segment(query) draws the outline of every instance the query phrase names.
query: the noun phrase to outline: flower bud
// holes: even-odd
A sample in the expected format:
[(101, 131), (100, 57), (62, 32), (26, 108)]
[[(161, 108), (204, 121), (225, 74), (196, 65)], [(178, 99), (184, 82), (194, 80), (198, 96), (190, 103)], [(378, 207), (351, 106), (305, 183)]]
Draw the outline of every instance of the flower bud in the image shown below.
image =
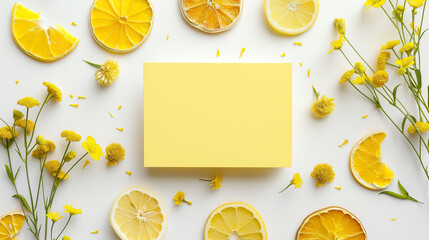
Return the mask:
[(356, 73), (361, 75), (361, 74), (365, 73), (366, 69), (361, 62), (356, 62), (354, 66)]
[(67, 162), (69, 162), (75, 158), (76, 157), (76, 153), (75, 151), (71, 151), (66, 154), (68, 155), (66, 155), (64, 160)]
[(346, 31), (345, 22), (345, 20), (340, 18), (336, 18), (334, 21), (334, 24), (339, 34), (344, 35), (345, 35)]
[(70, 240), (72, 239), (68, 236), (64, 236), (63, 235), (62, 240)]
[(39, 135), (36, 137), (36, 144), (39, 145), (43, 145), (45, 142), (45, 140), (43, 136)]
[(406, 72), (406, 68), (402, 67), (400, 68), (399, 68), (397, 73), (399, 74), (397, 75), (404, 75)]
[(24, 116), (24, 114), (18, 110), (13, 110), (13, 119), (16, 121), (22, 119)]

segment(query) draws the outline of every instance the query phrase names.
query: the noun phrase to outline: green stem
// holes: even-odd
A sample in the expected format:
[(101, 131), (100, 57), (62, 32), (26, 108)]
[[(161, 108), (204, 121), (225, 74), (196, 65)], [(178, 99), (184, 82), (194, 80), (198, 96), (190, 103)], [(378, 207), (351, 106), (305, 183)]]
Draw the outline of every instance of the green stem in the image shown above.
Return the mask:
[(102, 66), (98, 64), (97, 64), (84, 60), (83, 61), (91, 65), (92, 66), (99, 68)]
[(366, 65), (370, 68), (373, 73), (375, 73), (375, 71), (373, 69), (368, 63), (359, 53), (354, 47), (348, 39), (348, 38), (344, 36), (345, 39), (354, 51)]
[(65, 225), (58, 235), (55, 239), (55, 240), (58, 239), (59, 239), (59, 238), (64, 231), (68, 225), (72, 217), (72, 215), (70, 214), (68, 219)]
[(289, 188), (292, 184), (291, 182), (289, 185), (287, 185), (284, 189), (279, 192), (280, 193), (284, 192), (285, 190)]

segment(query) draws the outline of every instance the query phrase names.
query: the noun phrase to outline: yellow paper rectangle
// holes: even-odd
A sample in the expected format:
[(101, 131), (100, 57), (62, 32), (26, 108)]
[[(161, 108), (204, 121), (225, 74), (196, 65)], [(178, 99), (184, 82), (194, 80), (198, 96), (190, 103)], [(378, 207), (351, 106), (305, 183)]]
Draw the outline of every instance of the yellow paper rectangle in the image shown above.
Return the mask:
[(288, 63), (144, 63), (144, 167), (239, 167), (246, 168), (291, 167), (292, 161), (292, 66)]

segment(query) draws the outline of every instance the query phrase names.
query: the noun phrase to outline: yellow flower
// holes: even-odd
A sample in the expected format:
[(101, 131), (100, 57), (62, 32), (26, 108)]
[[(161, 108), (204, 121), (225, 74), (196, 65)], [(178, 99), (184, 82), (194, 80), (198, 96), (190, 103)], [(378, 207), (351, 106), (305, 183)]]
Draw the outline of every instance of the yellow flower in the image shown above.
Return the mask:
[(202, 181), (210, 182), (210, 186), (214, 187), (213, 188), (213, 190), (216, 190), (222, 187), (221, 183), (222, 183), (223, 180), (222, 175), (220, 172), (218, 172), (213, 180), (199, 179)]
[(82, 212), (82, 210), (81, 209), (77, 209), (75, 208), (71, 205), (65, 205), (64, 208), (65, 208), (64, 212), (67, 213), (71, 214), (69, 215), (74, 215), (81, 214)]
[(65, 138), (67, 140), (65, 141), (74, 142), (79, 142), (81, 140), (81, 136), (73, 131), (65, 130), (61, 132), (61, 137)]
[(414, 8), (418, 8), (422, 6), (426, 1), (427, 0), (407, 0), (408, 4), (412, 7)]
[(67, 153), (64, 160), (67, 162), (69, 162), (75, 158), (77, 154), (76, 153), (75, 151), (71, 151)]
[(368, 9), (372, 7), (377, 8), (381, 6), (385, 3), (386, 0), (367, 0), (364, 5), (364, 6), (368, 6), (367, 10)]
[[(55, 160), (51, 160), (51, 161), (46, 162), (44, 166), (51, 175), (55, 177), (57, 176), (60, 179), (66, 179), (70, 176), (69, 175), (65, 175), (67, 174), (63, 171), (61, 169), (59, 173), (58, 171), (59, 169), (61, 165), (59, 161)], [(58, 175), (57, 173), (58, 172)]]
[(82, 147), (90, 154), (91, 158), (98, 161), (100, 158), (100, 156), (103, 156), (102, 150), (100, 146), (98, 145), (93, 137), (89, 136), (88, 136), (85, 143), (84, 141), (82, 144)]
[(380, 48), (382, 49), (380, 50), (389, 50), (393, 49), (393, 48), (401, 43), (401, 41), (399, 40), (393, 40), (388, 42)]
[(0, 129), (0, 139), (3, 140), (9, 140), (13, 138), (16, 138), (19, 134), (19, 132), (15, 130), (11, 131), (13, 129), (9, 128), (11, 127), (5, 126), (1, 128)]
[(48, 152), (53, 152), (56, 148), (56, 147), (55, 143), (49, 140), (45, 140), (45, 141), (44, 145), (48, 147)]
[(337, 18), (334, 20), (334, 24), (339, 34), (344, 35), (345, 35), (346, 31), (345, 22), (345, 20), (341, 18)]
[(346, 71), (342, 76), (339, 82), (339, 84), (341, 84), (350, 80), (351, 76), (354, 74), (355, 70), (353, 69)]
[(291, 181), (290, 181), (289, 185), (287, 185), (284, 189), (279, 192), (280, 193), (284, 192), (287, 189), (291, 186), (294, 185), (296, 189), (297, 188), (301, 188), (302, 184), (303, 183), (302, 178), (301, 178), (299, 173), (295, 173)]
[(325, 185), (327, 182), (331, 182), (332, 183), (335, 177), (335, 174), (331, 165), (324, 163), (323, 164), (319, 164), (315, 166), (311, 174), (311, 175), (316, 181), (315, 185), (318, 187), (325, 186)]
[(72, 239), (68, 236), (64, 236), (63, 235), (62, 240), (70, 240)]
[(100, 66), (98, 70), (96, 71), (95, 76), (99, 84), (106, 86), (111, 85), (118, 77), (120, 72), (120, 68), (118, 62), (109, 57), (104, 63), (104, 64)]
[(410, 67), (411, 66), (415, 63), (414, 60), (414, 56), (411, 56), (401, 59), (396, 60), (395, 63), (401, 67), (406, 68)]
[(125, 151), (121, 144), (117, 143), (113, 143), (109, 145), (108, 145), (105, 150), (106, 152), (107, 166), (114, 166), (118, 164), (121, 159), (122, 161), (125, 157)]
[(24, 115), (23, 113), (17, 110), (13, 110), (13, 119), (16, 121), (22, 119), (23, 119)]
[(187, 204), (192, 205), (192, 202), (185, 200), (185, 195), (182, 191), (178, 191), (174, 197), (173, 199), (175, 204), (177, 205), (181, 205), (184, 202), (189, 203)]
[(25, 106), (27, 108), (31, 108), (37, 106), (41, 105), (40, 104), (39, 101), (35, 99), (32, 97), (26, 97), (24, 98), (23, 98), (19, 100), (18, 100), (17, 104), (23, 106)]
[(36, 138), (36, 144), (39, 145), (43, 145), (45, 141), (44, 137), (40, 135), (39, 134)]
[(344, 41), (345, 41), (344, 39), (344, 35), (340, 35), (339, 39), (332, 42), (331, 43), (332, 49), (327, 52), (329, 53), (333, 52), (332, 51), (341, 49), (342, 46)]
[(25, 119), (23, 119), (15, 121), (15, 125), (25, 130), (26, 130), (27, 134), (27, 135), (31, 135), (30, 134), (34, 129), (34, 122), (33, 122), (30, 120), (26, 121)]
[(375, 87), (378, 88), (383, 86), (388, 80), (388, 74), (387, 72), (383, 70), (378, 70), (373, 76), (371, 80), (371, 84)]
[(54, 85), (54, 84), (47, 82), (43, 82), (43, 86), (44, 84), (47, 88), (48, 93), (58, 102), (60, 102), (62, 99), (62, 93), (59, 88)]
[(377, 58), (376, 65), (377, 70), (385, 70), (386, 64), (386, 62), (391, 56), (390, 52), (384, 51), (380, 51), (380, 52)]
[(411, 124), (407, 130), (407, 131), (409, 134), (413, 134), (417, 131), (416, 130), (417, 127), (417, 129), (420, 133), (424, 133), (428, 131), (429, 129), (429, 123), (424, 122), (420, 121), (416, 122), (415, 124), (416, 128), (415, 127), (412, 125)]
[(361, 62), (356, 62), (354, 66), (356, 73), (361, 75), (361, 74), (365, 73), (366, 69)]
[(312, 110), (314, 115), (319, 118), (323, 118), (327, 116), (333, 112), (335, 105), (335, 103), (331, 102), (335, 99), (333, 98), (329, 98), (324, 95), (323, 96), (317, 99), (312, 105), (311, 110)]
[(38, 145), (32, 152), (32, 157), (39, 159), (40, 159), (44, 158), (49, 151), (49, 148), (45, 145)]
[(55, 222), (61, 219), (63, 217), (61, 216), (60, 216), (58, 212), (52, 212), (52, 211), (47, 214), (45, 215), (52, 220), (54, 222)]
[(412, 50), (414, 49), (415, 45), (413, 42), (408, 42), (410, 43), (407, 43), (401, 47), (402, 48), (398, 51), (401, 52), (405, 52), (409, 55), (410, 55)]

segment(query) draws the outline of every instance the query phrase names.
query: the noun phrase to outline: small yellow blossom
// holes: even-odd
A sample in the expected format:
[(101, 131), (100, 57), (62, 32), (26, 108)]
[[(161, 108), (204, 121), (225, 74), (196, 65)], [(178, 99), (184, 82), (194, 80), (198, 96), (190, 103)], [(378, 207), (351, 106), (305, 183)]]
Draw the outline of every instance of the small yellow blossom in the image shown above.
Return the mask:
[(418, 8), (422, 6), (426, 1), (427, 0), (407, 0), (408, 4), (412, 7), (414, 8)]
[(99, 68), (96, 72), (95, 75), (97, 82), (101, 85), (107, 86), (112, 84), (118, 77), (120, 72), (120, 68), (118, 62), (109, 57), (102, 65), (97, 64), (89, 62), (84, 60), (84, 61), (92, 66)]
[(51, 161), (46, 162), (44, 166), (47, 170), (52, 176), (57, 177), (62, 180), (68, 179), (69, 175), (65, 173), (65, 172), (61, 170), (59, 171), (61, 164), (59, 161), (55, 160), (51, 160)]
[(221, 56), (220, 55), (219, 49), (217, 49), (216, 56), (217, 57)]
[(335, 28), (336, 28), (338, 33), (342, 35), (345, 35), (346, 31), (345, 22), (345, 20), (341, 18), (336, 18), (334, 21)]
[(415, 63), (414, 60), (414, 56), (410, 56), (402, 59), (399, 59), (395, 61), (396, 64), (403, 68), (407, 68), (414, 64)]
[(85, 143), (84, 141), (82, 144), (82, 147), (90, 154), (91, 158), (98, 161), (103, 154), (101, 147), (97, 144), (94, 138), (90, 136), (88, 136)]
[(18, 85), (19, 83), (19, 81), (15, 81), (15, 84)]
[(94, 231), (89, 232), (92, 234), (98, 234), (100, 232), (98, 230), (94, 230)]
[(361, 74), (365, 73), (366, 69), (361, 62), (356, 62), (354, 66), (355, 70), (357, 74)]
[(331, 42), (332, 49), (327, 52), (330, 53), (335, 50), (340, 50), (343, 45), (344, 40), (345, 42), (344, 35), (340, 35), (339, 39), (336, 40)]
[(64, 208), (65, 208), (64, 212), (67, 213), (71, 214), (69, 215), (74, 215), (81, 214), (82, 212), (82, 210), (81, 209), (77, 209), (75, 208), (71, 205), (65, 205)]
[(23, 106), (25, 106), (27, 108), (32, 108), (36, 106), (39, 106), (40, 105), (39, 101), (35, 99), (32, 97), (25, 97), (23, 98), (19, 100), (18, 100), (17, 104)]
[(317, 95), (317, 99), (312, 105), (311, 110), (312, 110), (314, 115), (319, 118), (324, 118), (330, 114), (334, 111), (335, 103), (331, 102), (335, 99), (333, 98), (329, 98), (324, 95), (321, 97), (319, 99)]
[(175, 204), (180, 206), (183, 202), (188, 203), (186, 204), (192, 205), (192, 202), (185, 200), (185, 195), (182, 191), (178, 191), (174, 197), (173, 199)]
[(63, 217), (61, 216), (60, 216), (58, 212), (52, 212), (52, 211), (47, 214), (45, 215), (52, 220), (54, 222), (55, 222), (61, 219)]
[(130, 176), (132, 176), (132, 172), (130, 171), (126, 171), (124, 172)]
[(85, 169), (90, 163), (90, 161), (86, 160), (82, 168), (83, 169)]
[(65, 141), (74, 142), (79, 142), (81, 140), (81, 136), (73, 131), (65, 130), (61, 132), (61, 137), (65, 138), (67, 140)]
[(65, 236), (62, 237), (62, 240), (71, 240), (71, 238), (70, 237), (65, 235)]
[(341, 84), (350, 80), (351, 76), (354, 74), (355, 70), (353, 69), (346, 71), (342, 76), (339, 82), (339, 84)]
[(76, 153), (75, 151), (69, 151), (66, 155), (64, 159), (66, 162), (69, 162), (75, 158), (77, 154)]
[(381, 50), (391, 50), (395, 47), (401, 43), (401, 41), (399, 40), (391, 40), (393, 41), (388, 41), (386, 44), (381, 47)]
[(242, 48), (239, 58), (240, 59), (243, 55), (246, 50), (246, 48)]
[(378, 88), (383, 86), (388, 80), (388, 74), (387, 72), (383, 70), (378, 70), (373, 76), (371, 80), (371, 84), (375, 87)]
[(48, 149), (48, 152), (53, 152), (56, 148), (56, 147), (55, 143), (49, 140), (45, 140), (44, 147), (45, 145)]
[(7, 126), (3, 126), (5, 127), (0, 128), (0, 139), (3, 140), (11, 140), (12, 138), (16, 138), (19, 134), (19, 132), (15, 130), (13, 130), (9, 127)]
[(36, 144), (39, 145), (43, 145), (45, 142), (45, 140), (43, 136), (39, 135), (36, 137)]
[(202, 181), (210, 182), (210, 186), (212, 186), (214, 191), (215, 190), (219, 189), (223, 186), (221, 184), (223, 180), (222, 175), (220, 172), (218, 172), (213, 180), (211, 180), (199, 179)]
[(17, 110), (13, 110), (13, 119), (16, 121), (22, 119), (23, 119), (24, 115), (21, 111)]
[(295, 173), (291, 181), (290, 181), (289, 185), (287, 185), (284, 189), (279, 192), (280, 193), (284, 192), (287, 189), (291, 186), (294, 185), (296, 189), (297, 188), (301, 188), (302, 184), (303, 183), (302, 178), (301, 178), (299, 173)]
[(47, 88), (48, 93), (58, 102), (60, 102), (62, 99), (62, 93), (58, 87), (51, 83), (47, 82), (43, 82), (43, 86), (44, 84)]
[(410, 125), (407, 131), (409, 134), (413, 134), (417, 131), (416, 130), (417, 127), (417, 129), (420, 133), (424, 133), (428, 131), (429, 131), (429, 123), (424, 122), (420, 121), (418, 121), (415, 123), (416, 128), (413, 126), (414, 125)]
[(380, 52), (377, 58), (376, 65), (376, 69), (379, 70), (385, 70), (386, 64), (386, 62), (391, 56), (390, 52), (384, 51), (380, 51)]
[(400, 52), (403, 53), (401, 52), (405, 52), (409, 55), (410, 55), (415, 46), (416, 45), (412, 42), (408, 42), (410, 43), (407, 43), (401, 47), (402, 48), (398, 51)]
[(293, 42), (294, 45), (301, 46), (303, 45), (302, 42)]
[(124, 130), (124, 128), (115, 128), (121, 132), (125, 131)]
[(49, 148), (45, 145), (38, 145), (32, 152), (32, 157), (39, 159), (40, 159), (44, 158), (49, 151)]
[(323, 164), (319, 164), (315, 166), (311, 174), (311, 175), (316, 181), (315, 185), (318, 187), (324, 187), (327, 182), (331, 182), (332, 183), (335, 177), (335, 174), (331, 165), (324, 163)]
[(333, 187), (336, 189), (340, 191), (342, 188), (343, 187), (338, 186), (337, 187)]
[(78, 108), (79, 105), (77, 104), (69, 104), (69, 106), (71, 106), (75, 108)]
[(342, 148), (344, 146), (347, 144), (348, 144), (349, 141), (347, 140), (349, 139), (345, 139), (343, 143), (339, 145), (338, 146)]
[(385, 3), (386, 0), (367, 0), (364, 5), (364, 6), (368, 6), (367, 10), (368, 9), (372, 7), (377, 8), (381, 6)]
[(126, 159), (125, 158), (125, 149), (118, 143), (113, 143), (109, 145), (105, 148), (106, 154), (107, 166), (114, 166), (118, 164), (120, 160)]
[(27, 132), (27, 135), (31, 135), (30, 134), (34, 129), (34, 122), (33, 122), (30, 120), (20, 119), (22, 120), (19, 120), (15, 121), (15, 125), (18, 127), (22, 128), (23, 129)]

